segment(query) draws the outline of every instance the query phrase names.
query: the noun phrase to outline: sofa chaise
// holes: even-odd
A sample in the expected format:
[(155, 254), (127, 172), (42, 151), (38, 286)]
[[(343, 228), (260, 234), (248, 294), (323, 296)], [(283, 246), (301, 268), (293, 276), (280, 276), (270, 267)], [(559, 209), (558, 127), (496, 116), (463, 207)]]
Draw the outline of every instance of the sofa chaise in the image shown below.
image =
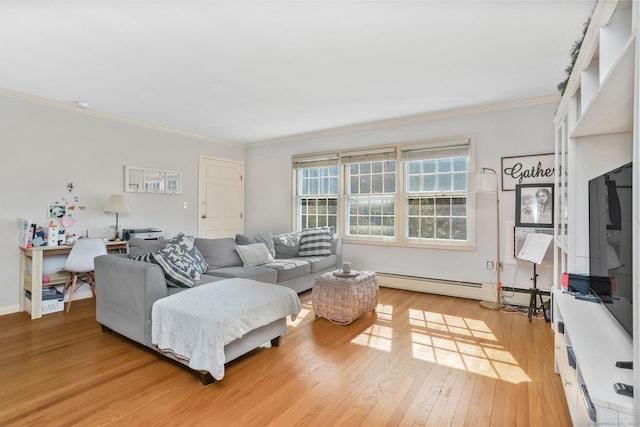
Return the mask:
[[(99, 256), (95, 260), (96, 304), (96, 320), (102, 325), (103, 331), (113, 331), (159, 352), (188, 366), (190, 362), (170, 352), (162, 351), (152, 339), (152, 310), (155, 302), (179, 293), (187, 295), (191, 291), (204, 285), (215, 287), (217, 282), (239, 279), (287, 287), (297, 294), (312, 288), (316, 276), (336, 268), (340, 263), (340, 241), (329, 232), (329, 238), (319, 242), (314, 238), (304, 238), (316, 229), (278, 235), (265, 234), (258, 236), (237, 235), (236, 238), (189, 238), (181, 234), (169, 241), (191, 242), (202, 264), (202, 274), (193, 274), (190, 281), (185, 277), (173, 277), (183, 275), (188, 269), (171, 255), (178, 266), (172, 274), (161, 259), (169, 259), (163, 252), (168, 245), (165, 241), (129, 240), (129, 254)], [(225, 364), (267, 342), (277, 347), (281, 335), (286, 332), (286, 315), (267, 324), (256, 328), (224, 346)], [(203, 384), (211, 383), (214, 379), (209, 372), (200, 372)]]

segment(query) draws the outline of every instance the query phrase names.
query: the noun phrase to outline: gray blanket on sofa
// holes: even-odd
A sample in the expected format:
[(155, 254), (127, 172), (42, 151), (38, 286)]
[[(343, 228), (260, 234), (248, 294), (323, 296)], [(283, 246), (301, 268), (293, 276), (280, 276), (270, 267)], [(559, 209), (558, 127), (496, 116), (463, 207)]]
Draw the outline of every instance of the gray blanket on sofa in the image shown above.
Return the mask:
[(177, 357), (190, 361), (188, 365), (191, 369), (208, 371), (217, 381), (224, 377), (224, 346), (253, 330), (290, 315), (294, 319), (301, 309), (301, 305), (298, 295), (292, 289), (282, 286), (263, 283), (247, 279), (233, 278), (199, 286), (161, 299), (154, 303), (152, 309), (152, 341), (161, 351), (169, 351)]

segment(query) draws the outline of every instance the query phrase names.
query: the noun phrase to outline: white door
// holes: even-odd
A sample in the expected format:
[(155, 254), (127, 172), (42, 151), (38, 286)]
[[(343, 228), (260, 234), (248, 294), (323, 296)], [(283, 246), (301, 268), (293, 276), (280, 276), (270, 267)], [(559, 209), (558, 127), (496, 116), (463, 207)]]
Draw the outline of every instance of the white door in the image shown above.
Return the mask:
[(235, 237), (236, 233), (243, 233), (244, 229), (243, 211), (244, 207), (243, 166), (241, 162), (205, 157), (201, 157), (199, 164), (199, 218), (198, 233), (199, 237), (213, 238), (224, 237)]

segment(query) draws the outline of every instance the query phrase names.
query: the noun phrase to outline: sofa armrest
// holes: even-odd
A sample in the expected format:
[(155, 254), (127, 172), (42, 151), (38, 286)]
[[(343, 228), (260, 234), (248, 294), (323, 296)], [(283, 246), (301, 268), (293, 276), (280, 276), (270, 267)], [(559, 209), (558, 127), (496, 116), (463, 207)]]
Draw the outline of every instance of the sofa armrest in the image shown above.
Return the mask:
[(338, 236), (334, 236), (333, 245), (333, 252), (336, 256), (336, 267), (341, 267), (342, 263), (342, 242), (340, 237)]
[(154, 302), (168, 295), (167, 284), (162, 270), (159, 265), (129, 259), (115, 255), (104, 255), (95, 258), (96, 306), (96, 320), (101, 324), (120, 334), (140, 343), (151, 347), (151, 309)]

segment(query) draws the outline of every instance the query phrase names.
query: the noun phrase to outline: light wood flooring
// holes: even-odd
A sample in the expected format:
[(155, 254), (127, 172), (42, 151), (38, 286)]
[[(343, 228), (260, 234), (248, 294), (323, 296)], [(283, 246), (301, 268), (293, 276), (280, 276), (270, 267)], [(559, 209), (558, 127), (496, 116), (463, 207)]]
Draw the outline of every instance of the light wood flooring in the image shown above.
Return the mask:
[(481, 309), (477, 301), (382, 288), (377, 312), (366, 315), (347, 327), (314, 317), (310, 292), (302, 293), (303, 313), (290, 325), (278, 348), (261, 348), (227, 365), (224, 380), (205, 387), (190, 370), (113, 333), (103, 333), (95, 320), (94, 299), (74, 301), (71, 312), (52, 313), (32, 322), (25, 312), (0, 317), (0, 425), (102, 425), (313, 426), (354, 425), (379, 426), (567, 426), (571, 424), (559, 377), (553, 371), (553, 335), (548, 323), (538, 319), (529, 324), (526, 315)]

